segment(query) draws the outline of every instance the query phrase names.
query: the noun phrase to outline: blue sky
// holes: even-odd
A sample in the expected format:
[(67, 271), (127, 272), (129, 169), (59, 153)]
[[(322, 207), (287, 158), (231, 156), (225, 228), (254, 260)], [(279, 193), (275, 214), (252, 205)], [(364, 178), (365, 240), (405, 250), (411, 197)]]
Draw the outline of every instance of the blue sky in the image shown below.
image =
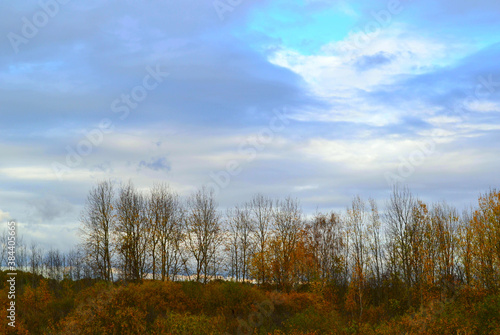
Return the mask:
[(99, 180), (131, 181), (143, 191), (157, 182), (167, 182), (183, 196), (203, 185), (216, 187), (221, 209), (246, 201), (258, 191), (275, 198), (290, 195), (301, 199), (305, 214), (320, 210), (343, 210), (355, 195), (375, 198), (383, 209), (394, 179), (408, 185), (418, 196), (429, 202), (445, 200), (461, 208), (475, 201), (479, 193), (499, 185), (500, 147), (500, 3), (492, 0), (464, 1), (439, 0), (431, 1), (241, 0), (199, 1), (68, 1), (44, 0), (3, 5), (0, 18), (0, 221), (18, 220), (22, 234), (47, 246), (52, 245), (65, 249), (76, 243), (79, 215), (90, 187)]

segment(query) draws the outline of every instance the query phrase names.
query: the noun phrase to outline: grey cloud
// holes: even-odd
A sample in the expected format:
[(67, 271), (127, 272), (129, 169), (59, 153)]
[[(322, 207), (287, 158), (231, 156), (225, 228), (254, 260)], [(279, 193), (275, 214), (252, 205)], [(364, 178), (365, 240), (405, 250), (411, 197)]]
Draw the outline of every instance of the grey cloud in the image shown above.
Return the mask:
[(171, 164), (167, 161), (166, 157), (155, 157), (157, 158), (152, 158), (148, 161), (143, 160), (139, 162), (138, 167), (139, 170), (143, 168), (146, 168), (155, 171), (163, 171), (167, 172), (171, 170)]
[(52, 196), (46, 195), (48, 196), (41, 197), (28, 201), (28, 204), (30, 208), (30, 212), (32, 217), (37, 219), (41, 219), (42, 222), (49, 222), (55, 219), (57, 219), (67, 214), (72, 212), (74, 210), (74, 206), (66, 200), (58, 197)]
[(358, 70), (363, 71), (369, 70), (374, 68), (378, 68), (384, 65), (390, 64), (393, 60), (393, 56), (388, 54), (384, 52), (380, 52), (373, 55), (369, 55), (363, 56), (356, 60), (354, 65)]

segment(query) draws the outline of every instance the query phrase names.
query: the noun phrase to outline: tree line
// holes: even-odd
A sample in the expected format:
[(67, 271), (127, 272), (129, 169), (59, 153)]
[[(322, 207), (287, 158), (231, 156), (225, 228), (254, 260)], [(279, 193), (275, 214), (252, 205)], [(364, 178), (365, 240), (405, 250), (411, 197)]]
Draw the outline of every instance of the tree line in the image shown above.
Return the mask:
[(368, 306), (383, 304), (398, 309), (417, 307), (436, 299), (446, 299), (466, 290), (488, 294), (497, 293), (500, 285), (500, 192), (492, 190), (480, 196), (476, 206), (462, 212), (444, 202), (427, 205), (406, 187), (395, 186), (382, 211), (373, 199), (365, 200), (356, 195), (344, 212), (318, 212), (311, 216), (304, 215), (298, 200), (291, 197), (274, 199), (258, 194), (247, 202), (224, 211), (220, 211), (213, 192), (203, 187), (184, 199), (165, 184), (158, 184), (146, 192), (139, 191), (130, 183), (117, 186), (109, 180), (95, 184), (89, 193), (81, 217), (81, 246), (65, 255), (54, 249), (42, 254), (36, 245), (26, 249), (26, 267), (54, 278), (91, 278), (109, 281), (135, 281), (145, 279), (168, 281), (189, 279), (204, 283), (221, 277), (242, 282), (252, 282), (264, 287), (273, 287), (288, 292), (307, 286), (319, 289), (329, 286), (337, 294), (331, 299), (341, 299), (353, 316), (361, 317)]

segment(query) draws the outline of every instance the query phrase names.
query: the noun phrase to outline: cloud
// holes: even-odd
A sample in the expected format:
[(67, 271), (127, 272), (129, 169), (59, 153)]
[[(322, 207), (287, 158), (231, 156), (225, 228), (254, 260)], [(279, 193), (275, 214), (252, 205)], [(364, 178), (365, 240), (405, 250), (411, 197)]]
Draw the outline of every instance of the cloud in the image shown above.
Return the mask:
[(157, 158), (152, 158), (147, 162), (143, 160), (139, 162), (138, 166), (138, 170), (141, 170), (143, 167), (154, 171), (163, 171), (167, 172), (171, 170), (171, 166), (169, 162), (167, 161), (166, 157), (159, 157)]
[(43, 222), (48, 223), (65, 215), (72, 212), (74, 210), (74, 206), (66, 200), (59, 198), (55, 196), (46, 195), (46, 196), (33, 199), (28, 201), (28, 204), (31, 208), (31, 215), (35, 220)]
[(363, 71), (389, 64), (392, 62), (392, 56), (387, 54), (383, 52), (379, 52), (379, 53), (372, 55), (368, 55), (362, 56), (358, 59), (356, 60), (355, 65), (359, 70)]

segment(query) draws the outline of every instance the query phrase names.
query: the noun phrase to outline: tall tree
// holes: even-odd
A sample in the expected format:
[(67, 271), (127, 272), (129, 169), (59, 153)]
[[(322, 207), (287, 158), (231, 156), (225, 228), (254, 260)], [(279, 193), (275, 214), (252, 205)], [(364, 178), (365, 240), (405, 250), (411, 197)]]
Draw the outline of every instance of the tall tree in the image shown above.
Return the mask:
[(416, 205), (416, 201), (407, 187), (402, 187), (395, 185), (388, 204), (386, 213), (388, 229), (387, 231), (388, 239), (390, 239), (389, 250), (391, 263), (390, 268), (393, 271), (392, 276), (394, 280), (402, 279), (404, 283), (404, 287), (407, 305), (411, 304), (410, 290), (412, 279), (412, 250), (411, 248), (412, 228), (414, 216), (414, 209)]
[(316, 214), (307, 228), (310, 248), (313, 252), (315, 267), (318, 272), (318, 279), (324, 284), (332, 284), (340, 286), (345, 284), (343, 275), (344, 258), (343, 250), (344, 246), (342, 227), (342, 221), (337, 213), (332, 212), (328, 214), (316, 213)]
[(252, 271), (255, 275), (256, 279), (259, 284), (266, 284), (269, 280), (266, 261), (266, 254), (268, 250), (271, 231), (274, 226), (273, 205), (273, 201), (269, 198), (261, 194), (257, 194), (252, 199), (248, 205), (252, 223), (255, 251), (252, 261), (253, 268)]
[(246, 205), (242, 207), (237, 206), (233, 209), (228, 210), (227, 215), (227, 220), (229, 228), (229, 243), (228, 248), (230, 255), (230, 263), (231, 275), (238, 281), (240, 280), (244, 281), (249, 279), (249, 267), (252, 256), (253, 258), (254, 247), (253, 234), (254, 228), (252, 225), (251, 214), (249, 206)]
[(302, 217), (302, 212), (298, 200), (288, 197), (285, 199), (277, 202), (274, 211), (275, 235), (271, 246), (272, 258), (272, 273), (274, 281), (281, 289), (288, 291), (293, 288), (294, 285), (298, 283), (297, 258), (296, 248), (300, 240), (304, 227), (304, 221)]
[(119, 260), (119, 266), (122, 278), (126, 280), (137, 280), (145, 278), (150, 270), (150, 265), (148, 252), (151, 234), (151, 227), (147, 218), (147, 199), (132, 186), (131, 182), (121, 187), (116, 205), (117, 215), (116, 223), (114, 226), (114, 231), (116, 238), (116, 249)]
[(174, 280), (180, 270), (181, 263), (181, 252), (180, 247), (183, 237), (182, 225), (183, 215), (183, 210), (178, 195), (171, 190), (167, 185), (159, 184), (152, 188), (149, 203), (149, 217), (151, 229), (151, 239), (150, 246), (152, 257), (152, 270), (154, 279), (159, 268), (160, 277), (162, 281), (169, 280)]
[(196, 192), (188, 199), (187, 203), (185, 223), (186, 227), (185, 231), (186, 237), (184, 242), (188, 252), (194, 258), (195, 264), (195, 268), (196, 280), (207, 284), (210, 277), (216, 276), (219, 264), (218, 253), (223, 241), (223, 237), (220, 224), (220, 215), (218, 211), (213, 191), (202, 188)]
[(381, 297), (381, 292), (383, 283), (382, 278), (384, 271), (385, 260), (384, 249), (384, 244), (381, 226), (382, 224), (377, 205), (374, 199), (369, 199), (370, 209), (369, 221), (367, 229), (369, 244), (371, 271), (374, 277), (375, 286), (374, 288), (376, 292), (375, 297), (375, 303), (380, 303)]
[(92, 267), (94, 277), (109, 281), (113, 281), (112, 262), (111, 229), (115, 224), (115, 214), (113, 205), (115, 193), (112, 181), (104, 181), (99, 183), (91, 189), (87, 198), (84, 209), (81, 216), (81, 224), (80, 234), (83, 240), (84, 250), (87, 250), (87, 256), (91, 269)]
[(351, 293), (356, 304), (356, 308), (359, 314), (359, 318), (361, 318), (366, 301), (365, 300), (365, 289), (368, 273), (368, 268), (370, 261), (370, 257), (368, 241), (368, 230), (369, 218), (365, 202), (357, 195), (353, 200), (351, 205), (347, 210), (346, 222), (349, 233), (350, 242), (349, 245), (351, 249), (350, 256), (351, 256), (350, 265), (352, 269), (351, 274)]

